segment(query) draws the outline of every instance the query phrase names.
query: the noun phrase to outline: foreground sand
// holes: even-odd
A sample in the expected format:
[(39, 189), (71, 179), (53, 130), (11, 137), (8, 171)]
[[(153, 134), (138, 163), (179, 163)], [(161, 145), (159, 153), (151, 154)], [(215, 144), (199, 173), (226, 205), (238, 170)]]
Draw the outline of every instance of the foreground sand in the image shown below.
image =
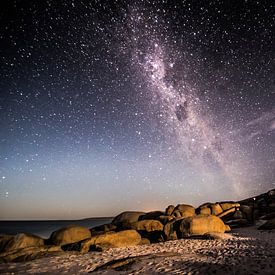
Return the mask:
[[(104, 252), (91, 252), (83, 255), (75, 253), (66, 253), (23, 263), (0, 264), (0, 274), (58, 274), (62, 273), (73, 274), (83, 274), (87, 273), (100, 274), (275, 274), (275, 231), (259, 231), (254, 227), (249, 228), (244, 228), (233, 231), (233, 238), (224, 240), (202, 240), (186, 239), (156, 244), (139, 246), (128, 248), (122, 248), (110, 249)], [(117, 266), (116, 270), (110, 267), (110, 262), (113, 260), (129, 258), (125, 261), (119, 261), (111, 267)], [(118, 266), (123, 263), (121, 267)]]

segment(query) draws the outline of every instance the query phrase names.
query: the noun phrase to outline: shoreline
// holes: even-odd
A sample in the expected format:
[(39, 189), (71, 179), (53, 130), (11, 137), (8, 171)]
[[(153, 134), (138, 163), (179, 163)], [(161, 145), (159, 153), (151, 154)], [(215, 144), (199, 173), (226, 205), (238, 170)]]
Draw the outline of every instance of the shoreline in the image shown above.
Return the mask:
[(187, 239), (183, 239), (147, 245), (142, 245), (123, 248), (111, 248), (101, 252), (90, 252), (83, 254), (75, 252), (66, 252), (35, 260), (29, 262), (11, 263), (5, 263), (0, 265), (0, 274), (29, 274), (38, 273), (61, 274), (67, 273), (72, 274), (86, 274), (90, 273), (97, 274), (235, 274), (274, 274), (275, 268), (275, 230), (269, 231), (260, 231), (254, 226), (244, 228), (234, 229), (231, 234), (232, 238), (228, 238), (217, 240)]

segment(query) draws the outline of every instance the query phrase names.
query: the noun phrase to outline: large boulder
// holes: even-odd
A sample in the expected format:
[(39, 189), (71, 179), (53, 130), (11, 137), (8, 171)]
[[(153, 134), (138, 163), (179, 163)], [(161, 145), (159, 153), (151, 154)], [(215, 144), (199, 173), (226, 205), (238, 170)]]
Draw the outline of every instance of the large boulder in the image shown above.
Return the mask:
[(235, 202), (221, 202), (218, 204), (220, 204), (223, 210), (224, 211), (234, 208), (239, 208), (240, 206), (240, 204)]
[(82, 240), (87, 239), (91, 237), (91, 233), (89, 229), (85, 227), (79, 226), (71, 225), (53, 232), (50, 237), (49, 242), (55, 245), (64, 245), (81, 241)]
[(105, 224), (91, 228), (90, 230), (92, 233), (92, 234), (100, 232), (102, 233), (103, 232), (115, 231), (117, 228), (117, 226), (113, 224), (109, 223), (111, 224)]
[(193, 206), (184, 204), (181, 204), (177, 205), (174, 209), (172, 213), (172, 217), (173, 216), (176, 218), (184, 218), (192, 216), (196, 215), (195, 214), (195, 208)]
[(145, 238), (150, 240), (150, 242), (154, 243), (163, 241), (163, 225), (160, 221), (156, 220), (142, 220), (128, 225), (128, 229), (133, 229), (138, 231), (142, 238)]
[(162, 211), (150, 211), (152, 212), (145, 213), (145, 214), (140, 216), (139, 219), (140, 220), (158, 220), (160, 216), (164, 215), (164, 212)]
[(174, 220), (167, 222), (164, 226), (163, 232), (164, 232), (165, 239), (166, 241), (170, 240), (174, 240), (178, 239), (178, 224), (179, 224), (181, 220), (179, 218), (178, 220)]
[(158, 217), (158, 220), (164, 225), (168, 223), (168, 222), (173, 220), (176, 219), (172, 216), (162, 215)]
[(241, 205), (240, 207), (240, 211), (241, 211), (244, 217), (245, 218), (249, 221), (253, 221), (253, 210), (254, 210), (252, 206), (246, 205)]
[(220, 204), (218, 203), (214, 203), (210, 205), (211, 210), (211, 214), (214, 215), (218, 215), (222, 213), (223, 211), (223, 210)]
[(123, 230), (125, 231), (115, 232), (109, 232), (99, 235), (90, 238), (81, 242), (81, 246), (80, 251), (84, 253), (85, 253), (91, 250), (100, 248), (102, 250), (113, 247), (126, 247), (133, 246), (137, 245), (141, 243), (141, 237), (139, 233), (135, 230)]
[(43, 245), (45, 246), (34, 246), (26, 247), (15, 250), (10, 251), (1, 253), (0, 256), (0, 263), (13, 262), (18, 262), (32, 260), (36, 259), (50, 255), (54, 253), (61, 253), (62, 249), (58, 246), (49, 246)]
[(138, 231), (144, 231), (148, 232), (157, 231), (162, 231), (163, 229), (163, 225), (160, 221), (156, 220), (141, 220), (143, 221), (139, 221), (129, 224), (129, 226), (130, 228)]
[(166, 208), (165, 213), (165, 215), (169, 216), (172, 215), (173, 211), (174, 211), (175, 207), (174, 205), (170, 205)]
[(186, 237), (191, 236), (204, 235), (205, 233), (212, 232), (223, 233), (229, 229), (223, 222), (221, 219), (216, 216), (212, 215), (199, 215), (197, 216), (189, 217), (181, 220), (179, 226), (180, 237)]
[(13, 236), (3, 236), (0, 240), (0, 248), (1, 248), (0, 252), (8, 252), (17, 250), (29, 247), (39, 247), (44, 245), (44, 240), (41, 238), (37, 236), (30, 234), (21, 233)]
[(129, 224), (135, 222), (137, 222), (141, 216), (145, 214), (144, 212), (130, 211), (125, 211), (127, 212), (123, 212), (117, 216), (113, 219), (112, 224), (113, 224), (119, 227), (123, 227), (125, 224)]
[(209, 215), (211, 215), (211, 209), (210, 207), (211, 203), (204, 203), (204, 204), (199, 206), (196, 210), (196, 214)]

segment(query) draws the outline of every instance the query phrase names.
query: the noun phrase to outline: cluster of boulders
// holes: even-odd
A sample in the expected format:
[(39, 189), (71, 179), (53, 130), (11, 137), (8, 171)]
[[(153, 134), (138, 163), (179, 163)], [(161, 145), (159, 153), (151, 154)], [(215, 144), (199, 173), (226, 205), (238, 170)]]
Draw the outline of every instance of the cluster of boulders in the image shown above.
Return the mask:
[(219, 238), (220, 234), (230, 231), (232, 227), (248, 226), (253, 224), (257, 221), (262, 220), (260, 229), (274, 229), (275, 219), (275, 189), (264, 194), (238, 202), (205, 203), (197, 208), (186, 204), (180, 204), (176, 206), (170, 205), (163, 211), (155, 211), (147, 213), (134, 211), (130, 211), (124, 212), (115, 217), (110, 224), (106, 224), (89, 229), (81, 226), (69, 226), (58, 230), (52, 233), (49, 239), (45, 240), (37, 236), (22, 233), (14, 236), (5, 235), (0, 237), (0, 262), (29, 260), (54, 253), (60, 253), (66, 251), (77, 251), (84, 253), (91, 251), (101, 251), (113, 247), (123, 247), (154, 243), (183, 238)]

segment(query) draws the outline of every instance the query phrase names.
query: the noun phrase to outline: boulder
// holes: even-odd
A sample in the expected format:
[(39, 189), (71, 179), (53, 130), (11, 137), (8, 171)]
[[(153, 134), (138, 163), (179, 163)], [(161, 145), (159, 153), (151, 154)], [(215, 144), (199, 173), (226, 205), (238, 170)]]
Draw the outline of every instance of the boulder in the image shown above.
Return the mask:
[(129, 224), (135, 222), (137, 222), (141, 216), (145, 214), (144, 212), (131, 211), (128, 211), (124, 212), (115, 217), (111, 223), (119, 227), (123, 227), (124, 224)]
[(199, 213), (197, 214), (206, 215), (211, 215), (211, 209), (208, 207), (202, 207), (204, 208), (200, 208), (197, 212)]
[(134, 246), (140, 244), (141, 240), (141, 237), (139, 233), (135, 230), (123, 230), (125, 231), (115, 232), (109, 232), (99, 235), (90, 238), (81, 242), (81, 246), (80, 251), (83, 253), (85, 253), (96, 248), (100, 248), (102, 250), (113, 247), (125, 247)]
[(230, 226), (232, 228), (237, 228), (250, 226), (252, 224), (246, 219), (244, 219), (240, 218), (242, 219), (235, 219), (227, 221), (226, 224)]
[(271, 219), (267, 221), (262, 225), (259, 227), (257, 228), (260, 230), (270, 230), (275, 229), (275, 218), (273, 219)]
[(158, 220), (163, 224), (165, 225), (166, 224), (170, 221), (174, 219), (174, 217), (172, 216), (161, 215), (163, 216), (159, 216)]
[(241, 219), (245, 218), (242, 212), (243, 211), (238, 210), (236, 212), (235, 210), (234, 217), (233, 215), (234, 219)]
[(44, 245), (44, 240), (41, 238), (37, 236), (30, 234), (21, 233), (13, 236), (5, 236), (0, 239), (1, 252), (6, 252), (13, 251), (29, 247), (39, 247)]
[(251, 206), (246, 205), (242, 205), (240, 206), (240, 210), (242, 213), (244, 218), (245, 218), (250, 221), (254, 220), (253, 219), (253, 207)]
[(181, 220), (179, 225), (180, 237), (184, 237), (200, 235), (204, 235), (205, 233), (212, 232), (223, 233), (228, 229), (221, 219), (216, 216), (212, 215), (199, 215), (197, 216), (189, 217)]
[(91, 233), (89, 229), (85, 227), (72, 225), (73, 226), (69, 226), (65, 227), (53, 232), (50, 237), (49, 242), (55, 245), (64, 245), (77, 242), (91, 237)]
[(159, 217), (165, 214), (164, 213), (163, 211), (153, 211), (151, 212), (145, 213), (145, 214), (140, 216), (139, 219), (140, 220), (158, 220)]
[(154, 243), (163, 241), (163, 225), (160, 221), (156, 220), (142, 220), (144, 221), (140, 221), (130, 224), (129, 223), (128, 229), (133, 229), (138, 231), (142, 238), (146, 238), (150, 240), (151, 243)]
[(229, 216), (233, 216), (236, 210), (236, 208), (234, 207), (229, 209), (228, 209), (218, 215), (216, 215), (220, 218), (225, 218), (225, 219)]
[(149, 239), (145, 238), (141, 238), (141, 243), (140, 241), (139, 245), (149, 245), (151, 243)]
[(221, 202), (219, 203), (223, 210), (224, 211), (226, 211), (233, 208), (236, 208), (240, 207), (240, 204), (235, 202)]
[(172, 215), (173, 212), (175, 207), (174, 205), (170, 205), (166, 208), (165, 212), (165, 215), (169, 216)]
[(163, 230), (165, 238), (166, 241), (170, 240), (174, 240), (178, 239), (177, 233), (178, 225), (180, 222), (180, 220), (172, 220), (165, 224), (165, 225)]
[(172, 217), (173, 216), (177, 218), (184, 218), (192, 216), (196, 215), (195, 214), (195, 208), (193, 206), (184, 204), (181, 204), (177, 205), (174, 209), (172, 213)]
[(129, 227), (131, 229), (133, 229), (139, 231), (144, 231), (148, 232), (157, 231), (162, 231), (163, 229), (163, 225), (160, 221), (156, 220), (141, 220), (143, 221), (138, 221), (130, 224)]
[(116, 225), (109, 223), (111, 224), (105, 224), (91, 228), (90, 230), (92, 233), (101, 232), (105, 232), (114, 231), (118, 228), (117, 227)]
[(11, 262), (16, 262), (32, 260), (47, 256), (53, 253), (62, 252), (60, 246), (32, 246), (30, 247), (26, 247), (19, 249), (6, 252), (0, 254), (0, 263)]
[(222, 213), (223, 211), (223, 210), (219, 203), (215, 203), (210, 205), (211, 210), (211, 214), (214, 215), (218, 215)]

